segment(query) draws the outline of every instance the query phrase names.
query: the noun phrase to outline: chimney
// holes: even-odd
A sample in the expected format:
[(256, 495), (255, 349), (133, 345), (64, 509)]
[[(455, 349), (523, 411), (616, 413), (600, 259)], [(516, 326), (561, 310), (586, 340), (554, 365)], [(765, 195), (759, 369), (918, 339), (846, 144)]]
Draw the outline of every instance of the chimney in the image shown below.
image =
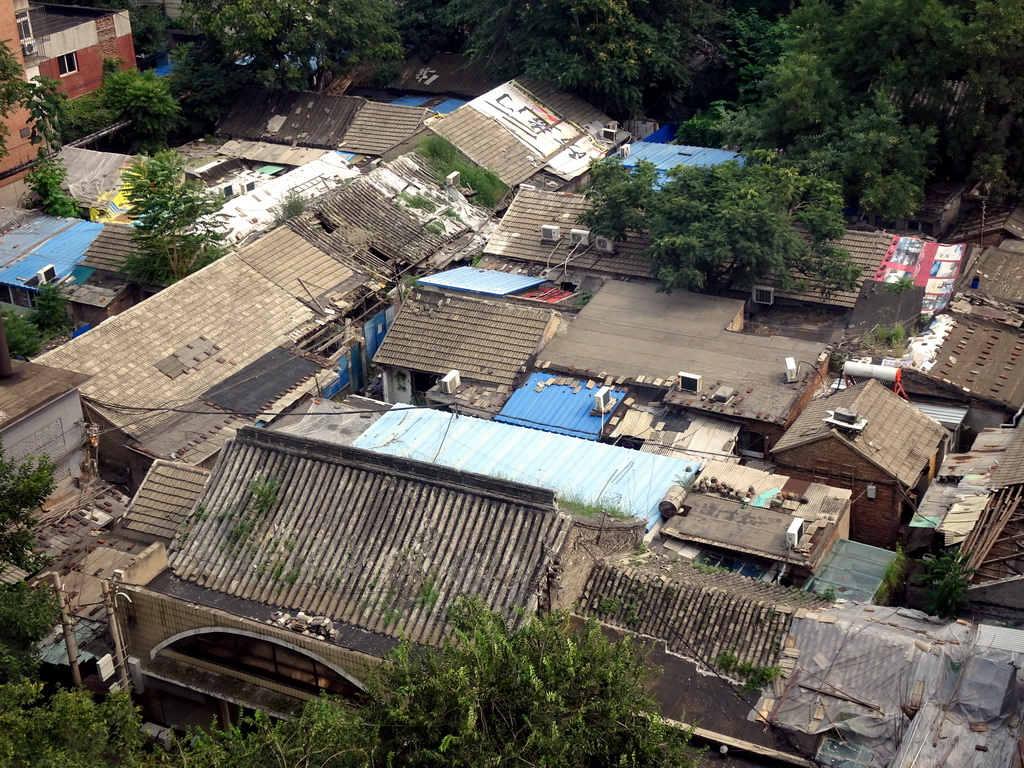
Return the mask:
[(9, 351), (6, 336), (3, 317), (0, 314), (0, 379), (10, 378), (14, 373), (12, 361)]

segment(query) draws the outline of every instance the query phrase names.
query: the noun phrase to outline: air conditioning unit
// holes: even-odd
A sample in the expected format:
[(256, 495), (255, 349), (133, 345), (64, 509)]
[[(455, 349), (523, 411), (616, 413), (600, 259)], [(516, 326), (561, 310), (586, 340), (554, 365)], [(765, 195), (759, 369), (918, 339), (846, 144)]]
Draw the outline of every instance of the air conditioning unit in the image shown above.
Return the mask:
[(625, 159), (631, 156), (631, 144), (625, 144), (619, 148), (618, 153), (621, 158)]
[(804, 519), (799, 517), (795, 517), (787, 530), (786, 539), (788, 547), (792, 549), (796, 549), (802, 534), (802, 530)]
[(611, 388), (607, 386), (603, 386), (595, 392), (593, 397), (594, 401), (593, 412), (599, 414), (605, 414), (609, 413), (615, 408), (616, 402), (612, 394)]
[(605, 126), (606, 129), (611, 130), (618, 132), (620, 128), (619, 122), (613, 120), (608, 122)]
[(461, 175), (459, 171), (453, 171), (446, 176), (445, 181), (447, 187), (454, 188), (458, 188), (461, 183)]
[(785, 379), (787, 383), (795, 383), (797, 379), (798, 370), (795, 358), (791, 357), (787, 357), (785, 360), (786, 373), (785, 371)]
[(772, 287), (755, 286), (752, 290), (752, 299), (754, 303), (769, 305), (773, 304), (774, 300), (774, 288)]
[(444, 394), (453, 395), (461, 388), (461, 378), (459, 370), (450, 370), (440, 381), (440, 389)]
[(702, 376), (683, 372), (678, 372), (676, 379), (676, 384), (680, 390), (693, 393), (699, 393), (702, 388)]
[(615, 244), (612, 239), (600, 236), (595, 237), (595, 243), (597, 250), (606, 253), (614, 253), (615, 248)]
[(618, 132), (619, 131), (615, 128), (606, 127), (602, 129), (601, 133), (603, 139), (607, 141), (614, 142), (616, 139)]
[(36, 284), (42, 286), (56, 280), (56, 273), (54, 265), (48, 265), (36, 273)]
[(589, 230), (573, 229), (570, 232), (570, 237), (572, 245), (588, 246), (590, 242), (590, 234)]
[(247, 192), (250, 192), (255, 190), (256, 186), (256, 182), (254, 181), (250, 181), (246, 183), (245, 188)]
[(561, 239), (560, 227), (553, 225), (541, 225), (541, 234), (542, 242), (555, 243)]
[(23, 56), (33, 56), (36, 52), (36, 48), (37, 44), (35, 40), (26, 40), (22, 42)]

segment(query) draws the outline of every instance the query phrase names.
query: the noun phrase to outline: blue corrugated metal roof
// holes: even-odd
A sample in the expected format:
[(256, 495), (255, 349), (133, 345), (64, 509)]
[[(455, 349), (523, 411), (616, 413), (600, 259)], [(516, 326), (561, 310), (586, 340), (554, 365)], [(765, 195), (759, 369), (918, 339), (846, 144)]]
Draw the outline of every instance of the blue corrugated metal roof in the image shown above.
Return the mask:
[(644, 142), (651, 143), (667, 144), (674, 140), (679, 127), (678, 124), (669, 123), (662, 126), (656, 131), (643, 139)]
[(502, 296), (517, 292), (546, 282), (545, 278), (506, 273), (499, 270), (491, 270), (465, 266), (416, 280), (421, 284), (447, 288), (455, 290), (491, 295)]
[(647, 521), (648, 531), (659, 519), (658, 504), (670, 486), (693, 477), (699, 469), (698, 463), (609, 445), (597, 442), (428, 409), (411, 409), (397, 406), (376, 421), (353, 443), (356, 448), (438, 464), (461, 470), (557, 490), (562, 497), (590, 504), (607, 504)]
[(465, 100), (453, 99), (449, 99), (431, 108), (435, 112), (438, 114), (447, 114), (454, 111), (467, 103)]
[(397, 105), (412, 106), (414, 107), (423, 105), (432, 97), (410, 96), (406, 96), (396, 99), (391, 103)]
[(640, 142), (632, 143), (629, 157), (623, 160), (625, 167), (633, 168), (641, 161), (652, 162), (660, 171), (665, 172), (677, 166), (691, 166), (702, 167), (715, 165), (742, 158), (738, 153), (718, 149), (656, 143)]
[[(549, 373), (533, 373), (524, 386), (514, 392), (494, 421), (597, 441), (607, 417), (592, 416), (591, 411), (594, 405), (593, 396), (598, 387), (587, 389), (583, 381), (577, 392), (575, 385), (555, 384), (544, 386), (540, 391), (536, 389), (541, 383), (553, 378)], [(617, 406), (625, 397), (626, 391), (613, 391), (612, 396)]]
[(32, 220), (25, 225), (0, 236), (0, 283), (22, 286), (48, 265), (53, 265), (58, 279), (66, 278), (85, 256), (85, 251), (103, 229), (103, 223), (48, 217)]

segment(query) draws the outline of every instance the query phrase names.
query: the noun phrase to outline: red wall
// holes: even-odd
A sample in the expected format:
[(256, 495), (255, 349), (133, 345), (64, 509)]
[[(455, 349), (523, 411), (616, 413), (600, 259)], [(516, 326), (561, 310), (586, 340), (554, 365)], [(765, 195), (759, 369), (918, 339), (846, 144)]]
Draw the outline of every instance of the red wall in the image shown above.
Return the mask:
[[(60, 90), (71, 99), (93, 92), (102, 85), (103, 71), (102, 67), (104, 58), (114, 58), (110, 43), (116, 43), (116, 57), (122, 59), (121, 70), (135, 67), (135, 56), (131, 35), (126, 35), (108, 43), (89, 47), (75, 51), (79, 71), (60, 77), (57, 59), (49, 59), (40, 63), (40, 73), (60, 82)], [(105, 54), (104, 47), (110, 52)]]

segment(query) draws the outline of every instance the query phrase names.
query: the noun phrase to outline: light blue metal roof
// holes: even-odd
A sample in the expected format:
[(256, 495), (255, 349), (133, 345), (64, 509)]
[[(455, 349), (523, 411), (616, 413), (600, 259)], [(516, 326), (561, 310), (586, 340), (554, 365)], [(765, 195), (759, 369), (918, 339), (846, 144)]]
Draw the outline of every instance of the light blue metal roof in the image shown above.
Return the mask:
[(416, 283), (463, 291), (491, 295), (502, 296), (517, 292), (546, 282), (545, 278), (506, 273), (499, 270), (480, 269), (474, 267), (465, 266), (418, 279)]
[[(580, 386), (561, 384), (550, 384), (537, 391), (538, 386), (554, 377), (546, 373), (533, 373), (524, 386), (514, 392), (494, 421), (596, 441), (608, 416), (591, 416), (594, 403), (593, 396), (599, 387), (587, 389), (585, 380)], [(625, 397), (627, 392), (613, 390), (612, 396), (617, 406)]]
[(597, 442), (428, 409), (413, 409), (397, 406), (376, 421), (353, 443), (355, 447), (383, 454), (398, 456), (555, 490), (564, 498), (589, 504), (605, 503), (647, 521), (647, 530), (661, 518), (657, 506), (670, 486), (691, 479), (699, 469), (698, 463), (609, 445)]
[(102, 223), (60, 218), (46, 217), (32, 220), (21, 227), (0, 235), (0, 283), (22, 287), (40, 271), (50, 264), (54, 266), (58, 280), (67, 277), (78, 263), (85, 257), (85, 251), (103, 229)]
[(431, 108), (435, 112), (438, 114), (447, 114), (454, 111), (467, 103), (465, 100), (453, 99), (449, 99)]
[(910, 403), (926, 415), (934, 419), (944, 426), (948, 425), (956, 427), (961, 425), (965, 419), (968, 412), (967, 408), (944, 406), (914, 402)]
[(419, 96), (405, 96), (394, 100), (390, 103), (397, 105), (413, 106), (414, 107), (423, 105), (432, 98), (428, 96), (423, 97)]
[(651, 162), (663, 173), (677, 166), (690, 166), (703, 167), (716, 165), (742, 158), (738, 153), (717, 149), (639, 141), (631, 145), (630, 156), (622, 161), (627, 168), (634, 168), (641, 161)]

